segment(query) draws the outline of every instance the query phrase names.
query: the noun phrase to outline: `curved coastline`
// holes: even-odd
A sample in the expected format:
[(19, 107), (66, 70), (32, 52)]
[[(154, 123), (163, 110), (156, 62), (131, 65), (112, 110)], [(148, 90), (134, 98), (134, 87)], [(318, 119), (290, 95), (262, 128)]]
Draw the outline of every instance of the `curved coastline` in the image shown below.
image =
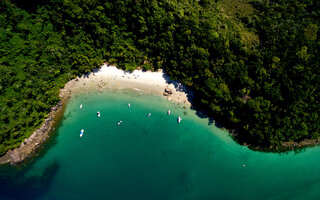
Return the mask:
[[(59, 96), (61, 100), (56, 106), (52, 107), (50, 112), (41, 127), (32, 133), (30, 137), (25, 139), (18, 148), (9, 151), (4, 155), (0, 157), (0, 165), (5, 164), (9, 164), (13, 165), (21, 163), (34, 155), (43, 145), (50, 138), (50, 134), (54, 131), (64, 111), (65, 106), (72, 95), (91, 92), (103, 92), (104, 90), (113, 89), (117, 90), (122, 89), (127, 89), (158, 95), (159, 97), (163, 97), (187, 108), (191, 107), (193, 97), (193, 93), (184, 86), (180, 82), (171, 80), (161, 69), (156, 72), (137, 70), (131, 72), (122, 70), (110, 65), (104, 64), (103, 66), (79, 77), (69, 81), (66, 83), (64, 88), (60, 90)], [(271, 146), (267, 148), (255, 147), (250, 144), (243, 143), (242, 145), (247, 146), (251, 149), (256, 151), (273, 152), (284, 152), (292, 150), (298, 150), (302, 148), (315, 146), (320, 144), (320, 138), (312, 140), (304, 140), (300, 142), (285, 142), (277, 146)], [(220, 128), (225, 129), (237, 140), (237, 133), (231, 130), (222, 127)], [(172, 91), (172, 94), (167, 94), (166, 90)]]
[[(64, 88), (60, 90), (59, 96), (61, 100), (56, 106), (52, 107), (50, 112), (41, 127), (34, 131), (28, 139), (27, 137), (18, 148), (9, 151), (4, 155), (0, 157), (0, 164), (10, 164), (12, 165), (20, 163), (33, 156), (48, 139), (50, 135), (55, 129), (60, 117), (63, 113), (65, 106), (72, 95), (90, 92), (103, 92), (104, 89), (129, 89), (136, 90), (165, 97), (166, 98), (186, 107), (191, 107), (191, 101), (194, 95), (186, 87), (177, 81), (172, 80), (161, 70), (154, 72), (138, 70), (131, 72), (118, 69), (116, 67), (105, 64), (98, 69), (96, 69), (92, 72), (81, 76), (66, 83)], [(169, 93), (165, 91), (170, 91)]]

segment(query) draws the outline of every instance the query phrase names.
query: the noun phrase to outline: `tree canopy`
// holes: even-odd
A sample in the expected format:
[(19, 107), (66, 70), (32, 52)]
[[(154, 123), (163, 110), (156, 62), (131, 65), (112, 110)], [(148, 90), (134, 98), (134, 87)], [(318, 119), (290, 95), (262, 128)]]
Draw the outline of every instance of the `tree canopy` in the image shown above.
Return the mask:
[(0, 155), (17, 146), (37, 128), (42, 124), (50, 108), (59, 102), (58, 93), (67, 81), (83, 73), (88, 72), (106, 62), (113, 63), (122, 69), (133, 70), (138, 66), (148, 70), (163, 68), (171, 78), (183, 82), (195, 92), (195, 107), (206, 111), (220, 124), (230, 129), (236, 129), (238, 133), (237, 140), (257, 146), (279, 145), (283, 142), (319, 138), (320, 128), (319, 83), (320, 79), (319, 60), (318, 56), (320, 45), (319, 36), (320, 2), (315, 0), (287, 0), (276, 2), (261, 0), (241, 0), (237, 1), (225, 0), (115, 0), (52, 0), (44, 1), (2, 0), (0, 4), (0, 109)]

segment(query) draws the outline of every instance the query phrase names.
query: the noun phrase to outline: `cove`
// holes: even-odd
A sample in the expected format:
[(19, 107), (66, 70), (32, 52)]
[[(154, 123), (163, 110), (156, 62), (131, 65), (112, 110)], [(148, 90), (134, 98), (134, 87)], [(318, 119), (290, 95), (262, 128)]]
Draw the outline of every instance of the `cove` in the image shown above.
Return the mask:
[[(238, 144), (229, 137), (227, 133), (208, 123), (208, 119), (201, 119), (192, 111), (158, 96), (149, 95), (142, 92), (121, 90), (109, 90), (102, 93), (81, 94), (72, 97), (65, 110), (64, 117), (43, 153), (25, 166), (12, 168), (7, 166), (0, 166), (0, 199), (8, 200), (15, 199), (126, 199), (266, 199), (317, 199), (320, 194), (320, 174), (319, 170), (320, 160), (320, 147), (309, 148), (299, 153), (291, 152), (284, 154), (256, 152)], [(177, 116), (182, 116), (182, 123), (177, 123)], [(79, 137), (81, 128), (85, 130), (83, 137)], [(97, 111), (101, 112), (101, 117), (97, 118)], [(171, 115), (167, 115), (167, 110), (171, 110)], [(123, 121), (122, 125), (117, 124), (119, 120)], [(152, 113), (151, 117), (147, 117), (148, 113)], [(82, 110), (78, 107), (83, 104)], [(132, 104), (129, 109), (128, 103)]]

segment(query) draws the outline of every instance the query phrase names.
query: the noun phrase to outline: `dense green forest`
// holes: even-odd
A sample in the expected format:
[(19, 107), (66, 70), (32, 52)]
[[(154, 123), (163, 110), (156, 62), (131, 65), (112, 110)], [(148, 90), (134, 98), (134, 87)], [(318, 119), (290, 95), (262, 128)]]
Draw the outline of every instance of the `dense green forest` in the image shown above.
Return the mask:
[(139, 66), (147, 70), (163, 68), (171, 78), (182, 82), (195, 92), (195, 107), (205, 111), (218, 123), (230, 129), (235, 129), (238, 134), (236, 138), (241, 143), (245, 142), (257, 146), (266, 147), (288, 141), (298, 141), (320, 137), (320, 107), (319, 103), (320, 85), (319, 51), (320, 1), (314, 0), (286, 0), (275, 2), (264, 0), (123, 0), (29, 0), (1, 0), (0, 8), (0, 155), (17, 146), (37, 128), (41, 125), (50, 110), (59, 100), (58, 93), (67, 81), (100, 66), (104, 62), (112, 63), (123, 69), (132, 70)]

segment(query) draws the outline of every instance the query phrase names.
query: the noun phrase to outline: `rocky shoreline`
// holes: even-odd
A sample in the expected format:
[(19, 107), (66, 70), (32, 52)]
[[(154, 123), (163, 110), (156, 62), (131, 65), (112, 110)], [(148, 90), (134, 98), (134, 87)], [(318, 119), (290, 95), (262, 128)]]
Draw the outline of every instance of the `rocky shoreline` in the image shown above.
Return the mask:
[[(6, 154), (0, 157), (0, 164), (10, 164), (12, 165), (20, 163), (32, 157), (48, 139), (50, 135), (55, 129), (57, 124), (62, 117), (65, 106), (72, 95), (82, 93), (96, 91), (101, 92), (105, 89), (121, 89), (125, 88), (134, 89), (140, 89), (148, 93), (158, 94), (159, 96), (163, 95), (168, 99), (184, 105), (187, 106), (191, 106), (190, 97), (187, 97), (187, 91), (181, 83), (175, 82), (166, 77), (163, 72), (143, 72), (139, 70), (134, 73), (130, 73), (120, 70), (115, 67), (102, 66), (102, 68), (69, 81), (66, 83), (64, 88), (60, 90), (59, 96), (61, 100), (56, 106), (52, 107), (50, 112), (41, 127), (36, 130), (29, 138), (25, 139), (19, 147), (13, 150), (9, 150)], [(188, 91), (189, 95), (192, 96), (190, 91)], [(176, 83), (176, 87), (171, 83)]]
[[(161, 72), (153, 72), (152, 76), (156, 74), (158, 77), (147, 77), (151, 74), (144, 74), (146, 78), (141, 78), (142, 74), (135, 75), (134, 73), (128, 75), (127, 72), (116, 69), (108, 68), (104, 68), (104, 71), (93, 72), (67, 82), (64, 88), (60, 90), (59, 96), (61, 100), (57, 105), (51, 108), (51, 111), (40, 128), (39, 128), (17, 148), (13, 150), (9, 150), (6, 154), (0, 157), (0, 164), (10, 164), (12, 165), (20, 163), (33, 156), (48, 139), (50, 135), (55, 129), (56, 125), (62, 117), (65, 105), (66, 105), (72, 94), (95, 91), (102, 92), (102, 90), (106, 88), (117, 89), (129, 88), (134, 90), (139, 88), (148, 93), (152, 93), (165, 96), (168, 100), (172, 100), (185, 106), (190, 107), (193, 94), (179, 82), (173, 82), (168, 78)], [(271, 146), (266, 148), (258, 147), (245, 143), (241, 145), (247, 146), (253, 150), (269, 152), (282, 152), (299, 149), (306, 147), (314, 146), (320, 144), (320, 138), (313, 140), (306, 140), (299, 142), (286, 142), (278, 146)], [(237, 139), (237, 135), (236, 130), (227, 130), (236, 141)], [(154, 81), (158, 78), (158, 82)], [(125, 74), (119, 74), (123, 72)]]
[(61, 100), (56, 106), (52, 107), (50, 112), (41, 127), (36, 130), (30, 137), (25, 139), (19, 147), (13, 150), (9, 150), (6, 154), (0, 157), (0, 164), (10, 164), (12, 165), (20, 163), (33, 156), (42, 145), (47, 141), (51, 134), (55, 129), (56, 125), (59, 121), (64, 110), (64, 107), (69, 99), (71, 94), (67, 88), (69, 84), (66, 84), (65, 88), (61, 89), (59, 95)]
[[(268, 147), (254, 146), (252, 144), (242, 143), (242, 145), (246, 146), (251, 149), (255, 151), (266, 152), (270, 152), (279, 153), (291, 151), (297, 151), (301, 150), (305, 148), (312, 147), (319, 145), (320, 145), (320, 138), (316, 139), (305, 139), (299, 142), (292, 142), (294, 141), (288, 142), (284, 142), (279, 145), (272, 145)], [(235, 136), (231, 134), (232, 138), (233, 137)]]
[(285, 142), (280, 145), (282, 146), (273, 146), (269, 148), (272, 149), (273, 149), (277, 151), (281, 150), (284, 151), (296, 150), (305, 148), (310, 147), (316, 146), (320, 144), (320, 138), (316, 139), (306, 139), (299, 142)]
[(222, 127), (220, 128), (224, 130), (225, 130), (229, 133), (232, 138), (240, 144), (244, 146), (246, 146), (250, 149), (254, 151), (265, 152), (281, 153), (291, 151), (300, 151), (306, 148), (315, 146), (320, 145), (320, 138), (314, 139), (305, 139), (301, 141), (297, 142), (292, 141), (288, 142), (284, 142), (278, 145), (273, 145), (265, 147), (257, 146), (252, 145), (254, 144), (239, 141), (237, 137), (238, 137), (238, 133), (236, 129), (229, 129)]

